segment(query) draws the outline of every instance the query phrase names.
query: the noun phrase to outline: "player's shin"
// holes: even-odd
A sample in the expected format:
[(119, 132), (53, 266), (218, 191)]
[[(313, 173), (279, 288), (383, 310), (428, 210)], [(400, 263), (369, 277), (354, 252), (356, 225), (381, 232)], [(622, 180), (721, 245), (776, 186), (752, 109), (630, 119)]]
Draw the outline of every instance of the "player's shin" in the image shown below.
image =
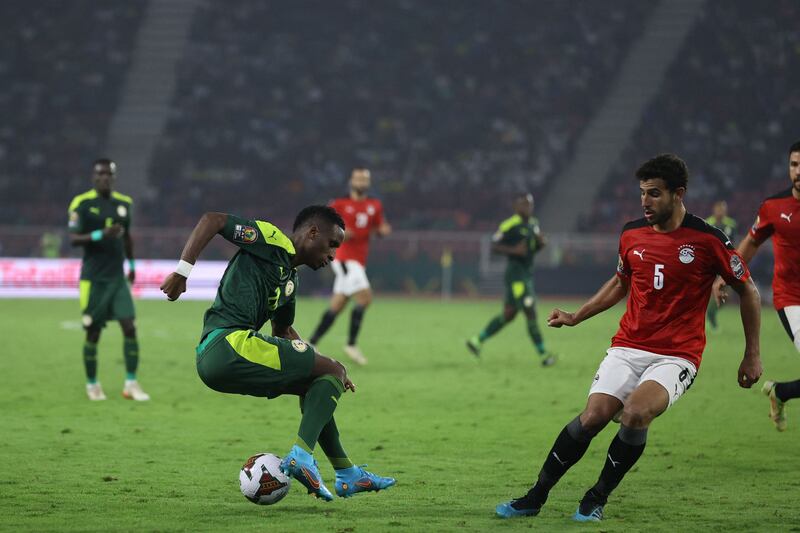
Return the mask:
[(335, 321), (337, 315), (338, 314), (331, 310), (329, 308), (323, 315), (316, 329), (309, 340), (312, 345), (316, 345), (321, 338), (325, 334)]
[(527, 327), (529, 335), (540, 355), (544, 355), (546, 351), (543, 338), (540, 331), (537, 321), (536, 313), (534, 312), (527, 320)]
[(83, 347), (83, 360), (88, 384), (89, 383), (95, 383), (97, 378), (97, 344), (86, 341)]
[(361, 327), (366, 308), (359, 305), (353, 307), (351, 314), (350, 327), (349, 332), (348, 345), (355, 346), (357, 337)]
[(484, 329), (479, 335), (479, 340), (482, 342), (495, 334), (499, 331), (505, 326), (507, 322), (502, 314), (500, 314), (492, 319), (487, 325)]
[(800, 397), (800, 380), (789, 382), (775, 383), (775, 394), (781, 402), (785, 402), (791, 399)]
[(139, 347), (136, 337), (124, 337), (123, 352), (125, 363), (127, 378), (129, 380), (135, 380), (139, 362)]
[(597, 483), (586, 495), (602, 501), (598, 503), (604, 504), (609, 495), (618, 485), (624, 476), (640, 458), (646, 446), (647, 428), (641, 429), (635, 429), (622, 425), (609, 447), (604, 467)]
[[(318, 439), (319, 444), (332, 466), (336, 469), (350, 468), (354, 465), (349, 458), (340, 441), (339, 432), (333, 415), (320, 433)], [(300, 401), (301, 414), (305, 412), (305, 408), (304, 404), (305, 398), (301, 396)]]
[(312, 453), (315, 446), (319, 439), (323, 429), (331, 420), (339, 399), (344, 391), (343, 384), (336, 378), (330, 375), (318, 377), (309, 387), (302, 404), (303, 414), (298, 432), (296, 445), (308, 452)]
[(565, 426), (557, 438), (546, 459), (539, 474), (537, 481), (530, 494), (537, 506), (543, 505), (547, 499), (549, 492), (552, 488), (568, 470), (582, 458), (588, 448), (591, 441), (598, 432), (587, 428), (580, 423), (580, 417), (577, 417)]

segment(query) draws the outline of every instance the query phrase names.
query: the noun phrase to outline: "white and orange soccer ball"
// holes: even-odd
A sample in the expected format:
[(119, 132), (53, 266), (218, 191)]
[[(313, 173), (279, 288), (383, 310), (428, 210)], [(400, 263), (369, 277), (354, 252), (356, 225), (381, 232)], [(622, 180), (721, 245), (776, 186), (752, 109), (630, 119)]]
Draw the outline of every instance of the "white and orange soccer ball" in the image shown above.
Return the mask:
[(281, 458), (271, 453), (260, 453), (249, 458), (242, 467), (239, 474), (240, 488), (243, 495), (252, 502), (261, 505), (271, 505), (277, 503), (287, 495), (290, 489), (291, 479), (280, 470)]

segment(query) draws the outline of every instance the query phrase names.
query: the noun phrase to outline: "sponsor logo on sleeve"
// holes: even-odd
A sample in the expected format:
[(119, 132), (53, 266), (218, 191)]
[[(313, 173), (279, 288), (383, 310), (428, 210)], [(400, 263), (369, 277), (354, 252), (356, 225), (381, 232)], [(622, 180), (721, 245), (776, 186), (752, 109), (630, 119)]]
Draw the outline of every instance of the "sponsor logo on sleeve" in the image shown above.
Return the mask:
[(695, 251), (693, 246), (688, 244), (680, 247), (679, 250), (679, 255), (678, 257), (681, 263), (685, 264), (689, 264), (693, 262), (695, 258)]
[(242, 225), (238, 224), (234, 226), (233, 239), (235, 242), (239, 242), (247, 244), (252, 243), (256, 241), (258, 237), (258, 233), (256, 229), (250, 226)]
[(760, 216), (757, 216), (751, 228), (751, 231), (755, 232), (754, 233), (758, 231), (758, 228), (760, 224)]
[(77, 212), (76, 211), (72, 211), (69, 215), (69, 219), (68, 226), (70, 228), (77, 228), (79, 223), (79, 216)]
[(731, 255), (729, 263), (732, 272), (737, 279), (741, 279), (745, 273), (745, 268), (744, 264), (741, 259), (738, 255)]
[(623, 260), (621, 255), (618, 255), (618, 259), (617, 272), (624, 275), (625, 273)]

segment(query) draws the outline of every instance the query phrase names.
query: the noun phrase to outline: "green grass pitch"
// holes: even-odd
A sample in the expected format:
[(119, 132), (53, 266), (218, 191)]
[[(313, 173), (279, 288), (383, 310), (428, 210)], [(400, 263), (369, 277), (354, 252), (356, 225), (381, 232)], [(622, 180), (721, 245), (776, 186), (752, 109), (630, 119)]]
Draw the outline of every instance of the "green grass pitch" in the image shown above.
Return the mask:
[[(611, 498), (602, 524), (579, 525), (569, 519), (584, 491), (595, 481), (616, 426), (612, 425), (596, 438), (583, 460), (563, 478), (539, 517), (504, 521), (493, 517), (496, 503), (525, 493), (559, 430), (583, 407), (589, 386), (623, 310), (620, 306), (573, 329), (544, 330), (548, 346), (561, 356), (555, 368), (540, 368), (520, 318), (485, 345), (482, 360), (476, 360), (464, 349), (464, 339), (478, 331), (499, 308), (499, 302), (456, 301), (449, 303), (378, 298), (365, 318), (361, 344), (371, 364), (350, 371), (359, 391), (341, 399), (336, 416), (345, 447), (353, 460), (399, 480), (389, 491), (325, 503), (309, 498), (296, 482), (287, 498), (273, 507), (254, 506), (239, 494), (237, 473), (245, 458), (261, 450), (283, 455), (293, 442), (300, 417), (296, 397), (270, 400), (220, 394), (206, 388), (196, 376), (193, 352), (206, 303), (138, 301), (141, 359), (140, 380), (154, 400), (140, 404), (121, 399), (123, 372), (121, 334), (112, 323), (99, 345), (100, 378), (109, 400), (90, 404), (84, 393), (77, 301), (0, 301), (2, 341), (0, 397), (0, 531), (333, 531), (337, 532), (569, 530), (616, 531), (799, 531), (800, 401), (789, 405), (789, 431), (778, 434), (767, 417), (767, 400), (757, 392), (740, 389), (735, 381), (744, 341), (736, 307), (730, 305), (721, 312), (722, 333), (710, 334), (703, 365), (692, 389), (651, 427), (646, 453)], [(800, 378), (800, 359), (771, 308), (764, 308), (761, 339), (766, 379)], [(304, 299), (298, 303), (297, 330), (308, 335), (324, 309), (325, 301)], [(349, 318), (345, 313), (320, 345), (321, 351), (339, 358)], [(331, 468), (320, 453), (320, 467), (330, 489), (334, 488)], [(545, 316), (554, 302), (541, 302), (538, 311)]]

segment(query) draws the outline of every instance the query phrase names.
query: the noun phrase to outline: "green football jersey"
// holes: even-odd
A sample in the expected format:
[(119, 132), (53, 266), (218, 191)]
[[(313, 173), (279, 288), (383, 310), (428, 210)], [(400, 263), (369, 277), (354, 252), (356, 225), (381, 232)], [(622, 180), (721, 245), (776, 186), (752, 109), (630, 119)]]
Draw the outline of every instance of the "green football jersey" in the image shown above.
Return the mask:
[(501, 223), (498, 230), (493, 237), (493, 241), (501, 244), (513, 246), (522, 241), (526, 241), (527, 253), (523, 256), (507, 256), (506, 277), (510, 276), (522, 278), (531, 275), (533, 267), (534, 256), (537, 251), (537, 237), (541, 234), (537, 218), (531, 217), (526, 221), (516, 214)]
[(229, 214), (226, 224), (220, 233), (225, 239), (235, 244), (240, 248), (230, 261), (221, 280), (214, 303), (205, 313), (202, 338), (217, 328), (237, 328), (259, 330), (270, 319), (282, 325), (292, 325), (295, 313), (295, 295), (298, 285), (297, 270), (290, 265), (295, 252), (294, 245), (276, 226), (264, 221), (243, 219)]
[[(70, 232), (83, 234), (108, 227), (116, 223), (122, 225), (126, 233), (130, 231), (132, 200), (129, 196), (113, 191), (109, 198), (104, 198), (93, 189), (75, 197), (70, 204), (68, 210), (69, 218), (68, 227)], [(123, 266), (125, 255), (123, 238), (105, 238), (99, 241), (93, 241), (85, 244), (81, 272), (81, 279), (95, 281), (112, 279), (124, 275)]]
[(734, 219), (728, 216), (723, 217), (722, 220), (718, 220), (713, 215), (706, 218), (705, 222), (722, 230), (729, 239), (733, 242), (736, 233), (737, 223)]

